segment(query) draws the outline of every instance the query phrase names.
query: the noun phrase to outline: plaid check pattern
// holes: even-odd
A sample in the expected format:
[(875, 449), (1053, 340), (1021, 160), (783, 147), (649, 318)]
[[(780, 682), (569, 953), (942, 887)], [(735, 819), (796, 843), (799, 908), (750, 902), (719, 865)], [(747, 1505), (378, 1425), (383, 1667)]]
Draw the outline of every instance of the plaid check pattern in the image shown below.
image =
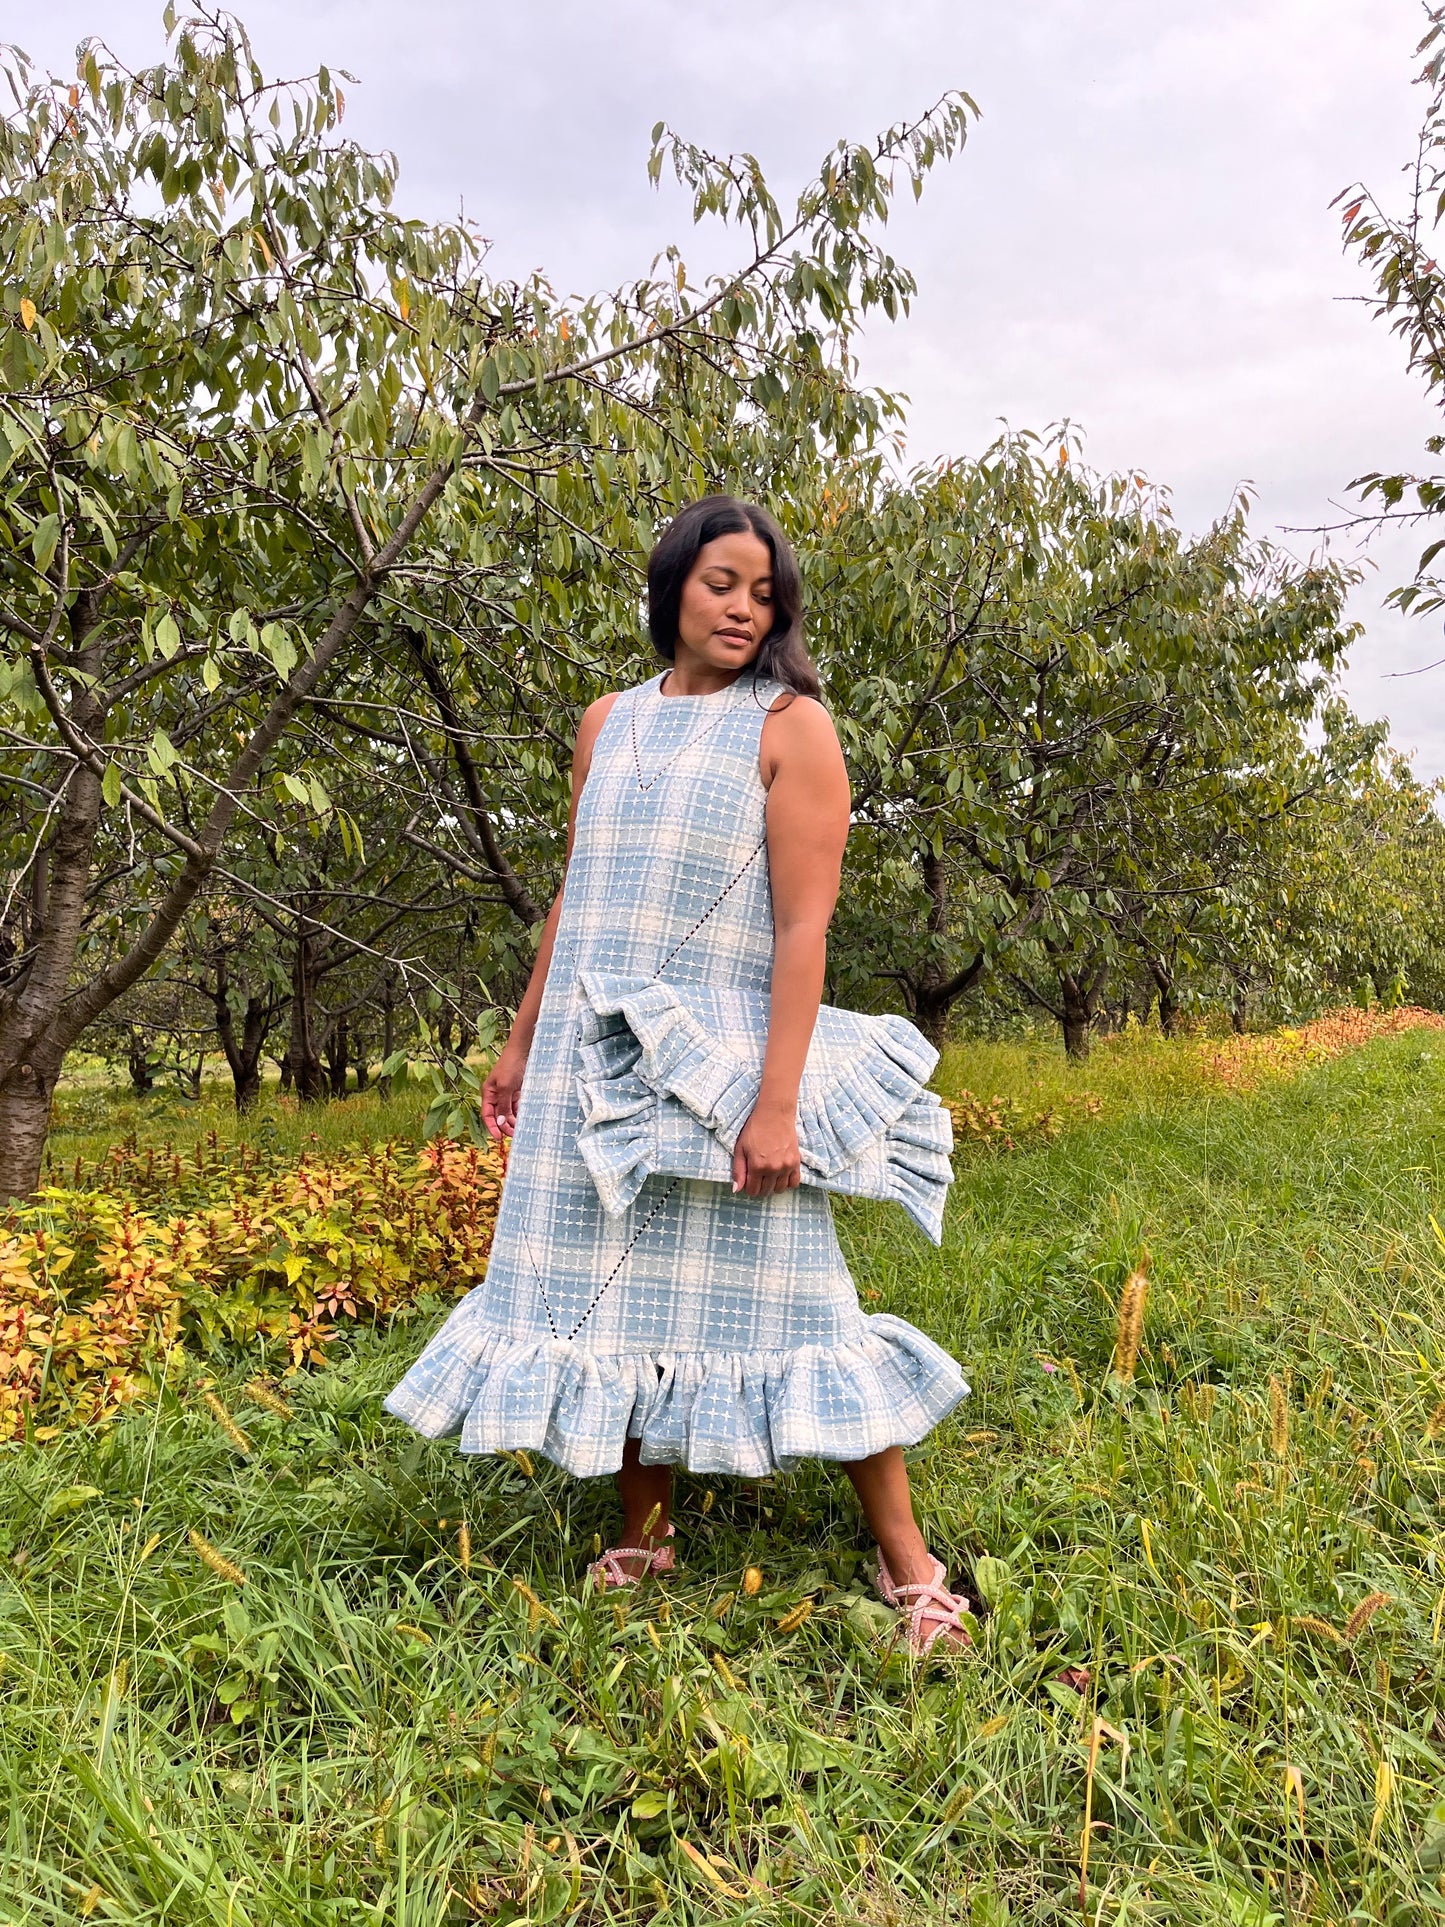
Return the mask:
[(609, 1216), (577, 1147), (583, 1120), (577, 1059), (588, 1015), (581, 975), (654, 979), (767, 996), (774, 948), (759, 751), (763, 720), (782, 686), (747, 674), (712, 696), (664, 697), (658, 677), (618, 697), (599, 735), (582, 797), (556, 942), (529, 1061), (487, 1278), (456, 1307), (384, 1404), (427, 1438), (459, 1432), (464, 1452), (528, 1448), (582, 1477), (616, 1471), (627, 1435), (640, 1438), (643, 1460), (758, 1477), (810, 1456), (846, 1461), (922, 1438), (969, 1390), (956, 1361), (922, 1333), (895, 1316), (864, 1316), (835, 1235), (827, 1193), (806, 1185), (764, 1201), (733, 1195), (725, 1185), (681, 1176), (648, 1175), (625, 1210)]

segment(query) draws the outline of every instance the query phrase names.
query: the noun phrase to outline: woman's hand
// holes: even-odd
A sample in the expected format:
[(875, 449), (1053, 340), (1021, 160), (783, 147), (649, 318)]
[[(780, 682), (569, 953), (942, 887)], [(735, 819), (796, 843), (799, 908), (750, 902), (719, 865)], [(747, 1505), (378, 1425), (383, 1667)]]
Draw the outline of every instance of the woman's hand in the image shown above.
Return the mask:
[(733, 1190), (754, 1198), (763, 1198), (797, 1187), (801, 1181), (801, 1165), (796, 1126), (796, 1104), (790, 1107), (759, 1102), (737, 1138), (733, 1159)]
[(513, 1135), (529, 1049), (518, 1042), (514, 1032), (503, 1047), (483, 1085), (481, 1103), (484, 1124), (490, 1136), (499, 1142)]

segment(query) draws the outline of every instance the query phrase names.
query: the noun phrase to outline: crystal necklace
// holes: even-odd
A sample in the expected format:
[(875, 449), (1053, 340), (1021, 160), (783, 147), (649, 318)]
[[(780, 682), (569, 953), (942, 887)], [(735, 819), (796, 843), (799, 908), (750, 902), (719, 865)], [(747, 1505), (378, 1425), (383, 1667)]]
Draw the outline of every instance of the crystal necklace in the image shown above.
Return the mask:
[[(713, 731), (725, 717), (730, 705), (724, 700), (719, 702), (719, 713), (691, 736), (648, 776), (644, 778), (637, 732), (638, 695), (634, 694), (629, 703), (631, 740), (637, 787), (642, 792), (649, 791), (675, 763)], [(732, 685), (718, 695), (724, 697), (731, 692)]]

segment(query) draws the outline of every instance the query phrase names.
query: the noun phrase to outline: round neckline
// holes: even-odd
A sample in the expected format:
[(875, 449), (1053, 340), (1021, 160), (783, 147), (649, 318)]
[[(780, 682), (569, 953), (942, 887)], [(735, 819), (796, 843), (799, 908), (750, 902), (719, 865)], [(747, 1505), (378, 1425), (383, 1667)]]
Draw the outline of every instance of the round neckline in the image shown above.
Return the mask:
[(662, 684), (672, 672), (671, 668), (660, 673), (655, 680), (654, 691), (659, 700), (666, 702), (711, 701), (734, 693), (748, 666), (720, 689), (711, 691), (670, 694), (663, 690)]

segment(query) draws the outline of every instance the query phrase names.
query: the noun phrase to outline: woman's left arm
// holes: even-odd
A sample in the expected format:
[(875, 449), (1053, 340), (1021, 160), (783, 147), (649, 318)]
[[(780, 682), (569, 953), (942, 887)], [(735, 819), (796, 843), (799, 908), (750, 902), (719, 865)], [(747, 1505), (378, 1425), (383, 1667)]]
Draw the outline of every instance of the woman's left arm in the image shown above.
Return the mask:
[(766, 824), (775, 938), (770, 1024), (758, 1102), (737, 1140), (733, 1162), (733, 1189), (759, 1198), (798, 1186), (801, 1176), (796, 1120), (799, 1087), (824, 985), (827, 932), (836, 901), (850, 814), (849, 788), (842, 753), (830, 717), (820, 704), (798, 696), (765, 720), (759, 764), (767, 789)]

